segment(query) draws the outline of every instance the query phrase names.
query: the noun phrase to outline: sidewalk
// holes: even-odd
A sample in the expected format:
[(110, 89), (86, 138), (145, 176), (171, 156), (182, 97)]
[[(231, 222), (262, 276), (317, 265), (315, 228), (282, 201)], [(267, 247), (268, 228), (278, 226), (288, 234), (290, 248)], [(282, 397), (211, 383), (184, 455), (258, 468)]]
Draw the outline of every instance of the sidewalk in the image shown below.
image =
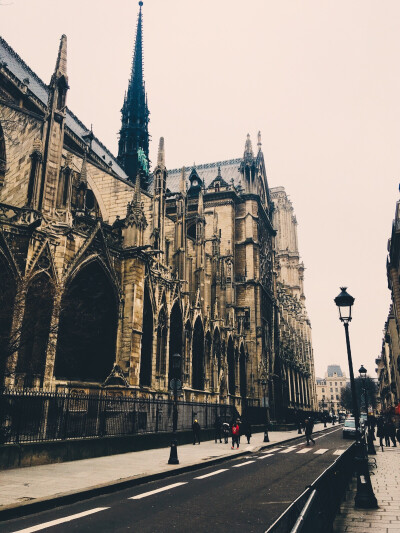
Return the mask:
[(383, 453), (378, 446), (375, 446), (377, 454), (372, 456), (376, 458), (377, 467), (370, 470), (373, 489), (378, 502), (378, 509), (356, 509), (354, 506), (354, 499), (356, 491), (356, 481), (354, 477), (345, 502), (342, 503), (340, 511), (335, 520), (333, 530), (334, 533), (364, 533), (370, 531), (376, 533), (400, 533), (400, 448), (397, 443), (397, 447), (384, 447)]
[[(270, 444), (263, 443), (264, 433), (255, 433), (251, 439), (251, 445), (247, 444), (245, 436), (241, 436), (241, 444), (239, 449), (232, 450), (230, 439), (228, 444), (220, 443), (215, 444), (214, 440), (203, 442), (199, 445), (183, 445), (178, 447), (179, 465), (168, 465), (169, 447), (69, 462), (7, 470), (0, 472), (0, 520), (10, 518), (13, 509), (31, 508), (35, 510), (40, 510), (71, 501), (71, 496), (83, 498), (118, 489), (171, 475), (175, 472), (180, 472), (219, 462), (235, 456), (244, 455), (298, 437), (297, 430), (269, 433)], [(324, 429), (322, 423), (314, 425), (314, 432)]]

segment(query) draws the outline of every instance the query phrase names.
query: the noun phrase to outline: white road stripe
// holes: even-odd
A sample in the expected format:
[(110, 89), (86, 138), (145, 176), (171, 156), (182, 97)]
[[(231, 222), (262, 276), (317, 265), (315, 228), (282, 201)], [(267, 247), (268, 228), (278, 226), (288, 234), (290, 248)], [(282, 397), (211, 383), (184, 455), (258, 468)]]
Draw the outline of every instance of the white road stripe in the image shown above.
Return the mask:
[(277, 448), (267, 449), (262, 452), (263, 453), (268, 453), (268, 454), (278, 451), (282, 449), (281, 447), (275, 447)]
[(182, 485), (187, 484), (187, 482), (181, 482), (173, 484), (172, 484), (155, 490), (140, 494), (129, 498), (130, 499), (141, 499), (148, 496), (161, 492), (166, 491), (171, 489)]
[(323, 454), (327, 452), (329, 450), (327, 449), (320, 449), (314, 452), (316, 454)]
[(343, 454), (345, 450), (343, 450), (337, 449), (339, 450), (335, 450), (333, 453), (333, 455), (339, 455)]
[(295, 451), (295, 447), (291, 447), (287, 448), (283, 450), (282, 450), (278, 453), (288, 453), (293, 451), (294, 449)]
[(275, 455), (273, 454), (265, 454), (262, 456), (258, 457), (258, 459), (264, 459)]
[(235, 467), (241, 467), (255, 462), (256, 461), (253, 460), (249, 461), (239, 464), (232, 466)]
[(221, 469), (216, 471), (197, 477), (193, 479), (203, 479), (211, 476), (216, 475), (223, 472), (227, 471), (229, 469)]
[(109, 507), (102, 507), (100, 508), (96, 508), (83, 512), (58, 519), (47, 522), (34, 526), (26, 528), (22, 530), (19, 530), (13, 533), (31, 533), (60, 524), (66, 522), (81, 518), (101, 511), (109, 509)]
[(302, 453), (303, 454), (308, 452), (311, 451), (311, 448), (304, 448), (300, 450), (295, 453), (301, 454), (299, 453)]

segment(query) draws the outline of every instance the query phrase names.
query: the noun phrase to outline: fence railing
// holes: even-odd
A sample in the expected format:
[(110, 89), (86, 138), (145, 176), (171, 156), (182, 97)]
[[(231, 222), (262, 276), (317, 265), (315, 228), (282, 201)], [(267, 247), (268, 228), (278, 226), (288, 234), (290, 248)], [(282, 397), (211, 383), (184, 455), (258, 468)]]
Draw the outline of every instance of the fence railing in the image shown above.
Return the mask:
[(333, 464), (329, 467), (294, 501), (267, 530), (265, 533), (319, 533), (330, 531), (339, 506), (354, 470), (354, 458), (355, 448), (353, 443), (342, 455), (337, 458)]
[[(168, 400), (110, 396), (105, 393), (93, 395), (20, 390), (2, 390), (0, 394), (0, 444), (46, 441), (55, 441), (69, 439), (132, 435), (146, 433), (168, 432), (172, 430), (173, 412), (173, 400)], [(195, 417), (202, 428), (213, 428), (217, 416), (223, 421), (229, 421), (237, 414), (233, 405), (194, 402), (189, 404), (178, 400), (178, 430), (191, 429)]]

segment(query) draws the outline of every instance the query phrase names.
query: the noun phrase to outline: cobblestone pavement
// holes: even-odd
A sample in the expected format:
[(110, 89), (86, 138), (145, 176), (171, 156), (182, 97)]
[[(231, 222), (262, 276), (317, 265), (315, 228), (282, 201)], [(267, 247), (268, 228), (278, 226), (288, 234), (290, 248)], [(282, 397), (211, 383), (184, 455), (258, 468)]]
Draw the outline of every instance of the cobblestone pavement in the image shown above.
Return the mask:
[(378, 509), (358, 509), (354, 507), (354, 500), (356, 489), (356, 481), (354, 477), (350, 489), (347, 493), (346, 501), (342, 503), (340, 511), (335, 520), (333, 530), (334, 533), (362, 533), (370, 531), (374, 533), (400, 533), (400, 445), (396, 447), (385, 447), (383, 452), (376, 446), (377, 454), (369, 457), (376, 457), (377, 468), (371, 468), (371, 480), (374, 492), (378, 502)]

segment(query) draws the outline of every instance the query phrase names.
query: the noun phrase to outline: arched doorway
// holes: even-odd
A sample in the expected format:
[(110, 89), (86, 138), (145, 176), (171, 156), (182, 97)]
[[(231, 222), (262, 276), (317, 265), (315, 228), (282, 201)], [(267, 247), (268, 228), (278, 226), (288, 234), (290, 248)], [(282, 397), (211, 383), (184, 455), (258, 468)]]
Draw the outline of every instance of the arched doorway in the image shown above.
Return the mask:
[(212, 341), (210, 331), (208, 331), (205, 338), (205, 359), (206, 379), (208, 384), (209, 382), (209, 386), (213, 391), (214, 387), (213, 366), (212, 355), (211, 357)]
[(153, 338), (153, 330), (154, 326), (153, 319), (153, 312), (149, 291), (146, 284), (144, 291), (143, 310), (142, 341), (140, 363), (140, 373), (139, 380), (140, 386), (151, 386), (152, 368)]
[(11, 331), (16, 293), (16, 285), (14, 277), (6, 261), (0, 253), (0, 387), (3, 383), (4, 375), (8, 357), (14, 353), (17, 347), (10, 337)]
[(195, 323), (193, 334), (192, 357), (192, 368), (193, 372), (192, 377), (192, 385), (194, 389), (200, 390), (204, 390), (204, 332), (202, 322), (199, 316)]
[(229, 337), (228, 342), (227, 354), (228, 374), (228, 390), (230, 395), (234, 396), (236, 392), (235, 379), (235, 367), (234, 346), (232, 338), (233, 337)]
[(96, 261), (90, 263), (75, 276), (66, 288), (62, 301), (55, 367), (56, 378), (63, 379), (85, 381), (104, 382), (111, 371), (115, 360), (115, 348), (118, 317), (118, 307), (116, 295), (110, 279), (100, 264)]
[(26, 294), (24, 315), (22, 324), (20, 346), (16, 372), (24, 376), (23, 383), (25, 387), (42, 386), (46, 359), (46, 354), (50, 330), (50, 326), (53, 307), (54, 291), (54, 287), (52, 282), (47, 274), (42, 273), (37, 275), (31, 280)]
[(213, 341), (213, 355), (214, 359), (217, 363), (217, 381), (218, 383), (220, 373), (221, 365), (221, 343), (219, 330), (217, 327), (214, 332)]
[(240, 394), (242, 398), (243, 405), (244, 405), (246, 401), (247, 391), (247, 387), (246, 364), (246, 358), (243, 343), (240, 348), (239, 366), (240, 372)]
[(180, 369), (179, 376), (175, 370), (174, 372), (173, 365), (172, 356), (177, 353), (183, 356), (182, 351), (183, 324), (182, 315), (179, 304), (176, 302), (173, 307), (171, 312), (170, 319), (170, 328), (169, 351), (169, 383), (172, 378), (176, 378), (181, 379), (182, 371), (182, 364)]

